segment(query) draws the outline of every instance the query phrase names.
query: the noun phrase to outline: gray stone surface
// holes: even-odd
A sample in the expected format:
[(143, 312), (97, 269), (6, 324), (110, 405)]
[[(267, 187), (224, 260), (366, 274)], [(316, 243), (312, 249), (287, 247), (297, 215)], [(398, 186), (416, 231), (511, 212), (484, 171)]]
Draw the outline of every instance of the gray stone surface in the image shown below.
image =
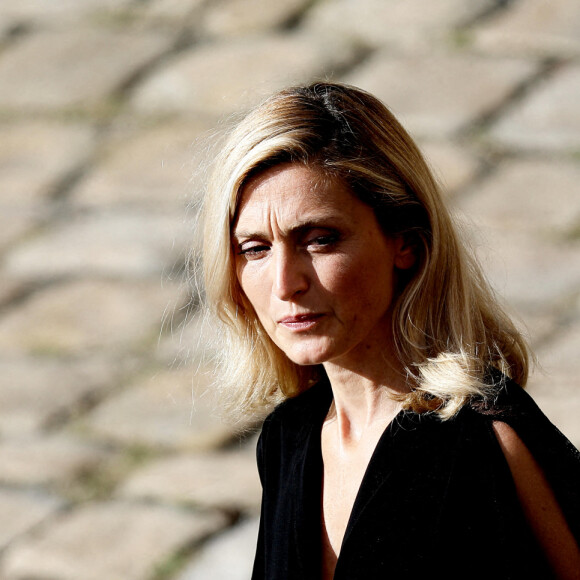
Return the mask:
[(173, 308), (178, 307), (180, 290), (170, 283), (163, 285), (159, 279), (150, 282), (135, 280), (124, 282), (86, 279), (60, 285), (52, 286), (36, 294), (0, 319), (0, 348), (6, 356), (29, 354), (74, 355), (88, 355), (94, 352), (107, 352), (113, 355), (152, 347), (160, 334), (162, 317)]
[(398, 117), (406, 128), (415, 136), (449, 135), (477, 120), (497, 107), (523, 82), (530, 78), (538, 68), (534, 63), (523, 59), (495, 58), (486, 58), (454, 52), (433, 52), (427, 55), (413, 53), (405, 56), (393, 56), (391, 52), (385, 50), (375, 53), (368, 61), (343, 78), (346, 82), (362, 87), (382, 99)]
[(134, 109), (143, 114), (196, 113), (204, 112), (210, 115), (219, 116), (232, 113), (255, 103), (275, 89), (292, 83), (308, 81), (345, 65), (353, 58), (352, 50), (337, 40), (333, 43), (323, 43), (309, 37), (288, 34), (266, 37), (251, 37), (243, 40), (204, 44), (179, 55), (144, 82), (135, 93), (132, 103)]
[(203, 546), (200, 552), (177, 578), (177, 580), (233, 580), (248, 580), (251, 576), (258, 532), (259, 518), (254, 518), (243, 521), (220, 536), (211, 540)]
[(212, 449), (223, 444), (232, 438), (232, 429), (215, 417), (212, 393), (208, 391), (211, 379), (211, 369), (187, 366), (183, 368), (158, 372), (154, 375), (145, 375), (121, 393), (112, 397), (90, 414), (86, 421), (89, 428), (102, 439), (108, 440), (127, 445), (136, 445), (165, 448)]
[(63, 503), (56, 497), (11, 490), (0, 490), (0, 520), (2, 524), (0, 528), (0, 550), (5, 550), (13, 542), (56, 512)]
[[(41, 218), (38, 211), (34, 209), (23, 209), (4, 206), (0, 214), (0, 253), (9, 248), (20, 239), (25, 238), (27, 234), (34, 230)], [(0, 290), (0, 297), (5, 291), (5, 287)], [(6, 281), (6, 285), (12, 282)]]
[(301, 13), (309, 4), (309, 0), (287, 0), (283, 2), (272, 2), (268, 0), (219, 0), (208, 5), (206, 10), (201, 20), (201, 27), (204, 33), (214, 37), (228, 37), (259, 33), (285, 24)]
[(477, 0), (469, 2), (458, 0), (443, 0), (427, 3), (420, 0), (360, 0), (356, 2), (349, 0), (325, 0), (315, 3), (304, 24), (313, 36), (342, 36), (360, 44), (374, 48), (386, 46), (402, 47), (406, 49), (422, 49), (446, 40), (456, 26), (471, 19), (494, 4), (487, 0)]
[(477, 159), (470, 150), (450, 142), (432, 141), (427, 141), (420, 144), (421, 149), (432, 170), (439, 181), (444, 195), (452, 194), (464, 187), (473, 179), (479, 168), (479, 163)]
[(488, 227), (513, 231), (524, 231), (547, 238), (562, 238), (571, 233), (580, 226), (580, 163), (575, 161), (523, 159), (501, 165), (487, 180), (473, 190), (469, 196), (458, 202), (458, 206), (482, 224)]
[(580, 222), (580, 167), (577, 163), (555, 160), (524, 160), (510, 161), (501, 166), (466, 197), (455, 200), (455, 207), (464, 212), (467, 232), (471, 235), (487, 273), (500, 293), (512, 304), (526, 311), (536, 310), (544, 304), (557, 303), (574, 294), (580, 281), (580, 246), (574, 236)]
[(165, 23), (171, 25), (182, 24), (190, 19), (196, 22), (199, 18), (199, 9), (207, 2), (204, 0), (160, 0), (148, 3), (140, 7), (145, 18), (157, 22)]
[(541, 238), (534, 233), (509, 231), (498, 228), (487, 228), (476, 223), (469, 228), (477, 254), (495, 289), (513, 306), (519, 308), (522, 313), (539, 308), (542, 304), (557, 303), (566, 300), (577, 291), (580, 280), (580, 253), (577, 244), (571, 244), (564, 241), (552, 242)]
[(580, 65), (571, 65), (563, 68), (532, 91), (520, 106), (513, 108), (504, 115), (491, 130), (491, 138), (506, 147), (527, 150), (569, 151), (576, 152), (580, 149), (580, 110), (577, 96), (580, 91)]
[(37, 210), (49, 201), (51, 194), (55, 194), (58, 183), (85, 163), (95, 146), (95, 132), (89, 123), (64, 123), (60, 121), (27, 120), (16, 123), (6, 123), (1, 125), (2, 139), (0, 143), (0, 206), (2, 213), (33, 207)]
[(126, 82), (139, 66), (143, 66), (169, 48), (171, 41), (166, 34), (157, 33), (133, 35), (130, 31), (75, 27), (63, 30), (40, 32), (17, 43), (12, 49), (0, 54), (0, 107), (20, 111), (38, 110), (43, 111), (65, 108), (92, 109), (103, 104), (99, 101), (110, 96)]
[(0, 442), (0, 480), (2, 484), (33, 486), (67, 486), (82, 475), (93, 472), (107, 459), (108, 455), (104, 450), (95, 445), (83, 442), (73, 437), (61, 435), (51, 436), (46, 435), (40, 438), (13, 440)]
[(88, 402), (96, 399), (110, 388), (115, 376), (115, 371), (107, 361), (101, 360), (64, 361), (45, 357), (20, 357), (0, 360), (0, 435), (2, 440), (32, 435), (60, 422), (82, 408)]
[(487, 51), (502, 54), (511, 53), (567, 56), (580, 54), (580, 7), (575, 0), (551, 0), (547, 3), (543, 0), (528, 0), (511, 3), (507, 11), (499, 13), (496, 17), (481, 24), (474, 30), (475, 45)]
[[(578, 377), (580, 373), (580, 358), (578, 354), (580, 346), (580, 318), (567, 327), (560, 330), (551, 342), (543, 345), (538, 352), (541, 362), (541, 367), (531, 381), (535, 393), (546, 397), (553, 394), (570, 396), (574, 394), (578, 395)], [(575, 427), (580, 433), (580, 426), (576, 420)]]
[(210, 125), (207, 121), (193, 120), (189, 122), (169, 122), (120, 136), (109, 145), (100, 162), (75, 189), (72, 200), (75, 207), (104, 210), (112, 208), (128, 208), (133, 212), (146, 208), (174, 213), (176, 209), (183, 209), (200, 187), (202, 183), (192, 183), (193, 178), (203, 162), (205, 154), (204, 143), (210, 130)]
[(91, 504), (63, 517), (49, 528), (9, 550), (5, 558), (1, 571), (5, 580), (29, 580), (33, 578), (57, 578), (61, 580), (140, 580), (151, 576), (159, 566), (177, 550), (219, 529), (224, 523), (223, 517), (218, 514), (205, 514), (182, 512), (165, 507), (110, 502), (106, 504)]
[(47, 2), (43, 0), (4, 0), (0, 5), (0, 26), (4, 21), (11, 26), (44, 26), (51, 25), (57, 27), (69, 26), (77, 24), (88, 18), (97, 20), (122, 16), (123, 12), (130, 4), (132, 0), (61, 0)]
[(3, 269), (9, 277), (27, 279), (34, 278), (46, 280), (82, 276), (111, 276), (144, 277), (148, 275), (156, 276), (160, 279), (164, 271), (170, 269), (176, 260), (184, 261), (188, 233), (183, 210), (169, 214), (165, 213), (123, 210), (102, 212), (71, 218), (65, 226), (61, 224), (23, 242), (15, 249), (7, 253)]
[(222, 343), (214, 324), (204, 324), (197, 290), (182, 271), (185, 254), (196, 265), (199, 251), (198, 205), (209, 165), (239, 113), (278, 86), (313, 79), (336, 78), (362, 84), (387, 102), (416, 137), (439, 178), (451, 206), (468, 219), (464, 229), (519, 326), (527, 330), (542, 365), (532, 376), (528, 388), (550, 418), (579, 446), (580, 255), (579, 172), (580, 131), (579, 10), (578, 0), (437, 0), (51, 0), (0, 0), (0, 447), (0, 580), (178, 580), (250, 578), (261, 489), (254, 460), (257, 434), (239, 441), (212, 411), (211, 358)]
[(257, 471), (254, 454), (229, 451), (217, 453), (178, 455), (156, 461), (135, 472), (119, 489), (119, 494), (125, 497), (155, 499), (165, 498), (181, 503), (224, 508), (230, 510), (243, 510), (258, 511), (261, 494), (261, 488)]
[[(17, 280), (5, 279), (0, 286), (0, 309), (8, 307), (27, 291), (30, 286)], [(2, 220), (0, 218), (0, 228), (2, 224)], [(1, 243), (0, 245), (0, 252), (1, 250)]]

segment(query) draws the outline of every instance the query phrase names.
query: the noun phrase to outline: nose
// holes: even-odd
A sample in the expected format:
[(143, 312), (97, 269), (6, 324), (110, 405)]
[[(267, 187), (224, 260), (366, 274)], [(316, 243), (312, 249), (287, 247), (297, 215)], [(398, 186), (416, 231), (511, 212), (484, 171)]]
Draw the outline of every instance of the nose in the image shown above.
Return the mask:
[(278, 248), (278, 251), (274, 252), (272, 263), (273, 273), (272, 293), (278, 299), (284, 301), (290, 300), (300, 293), (305, 293), (309, 286), (309, 281), (306, 266), (297, 254), (288, 248)]

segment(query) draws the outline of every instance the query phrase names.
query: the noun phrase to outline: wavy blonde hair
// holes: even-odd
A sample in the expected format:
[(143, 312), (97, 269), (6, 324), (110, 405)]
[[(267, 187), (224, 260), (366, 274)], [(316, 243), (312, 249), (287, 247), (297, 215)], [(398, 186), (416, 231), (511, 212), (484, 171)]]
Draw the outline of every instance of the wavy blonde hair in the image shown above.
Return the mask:
[(404, 281), (394, 304), (393, 335), (397, 352), (412, 391), (403, 399), (405, 407), (419, 412), (434, 411), (444, 419), (451, 417), (474, 396), (492, 397), (497, 388), (489, 376), (494, 367), (524, 386), (528, 375), (529, 353), (527, 344), (494, 297), (477, 264), (460, 241), (433, 176), (415, 143), (387, 108), (375, 96), (355, 87), (334, 83), (317, 83), (279, 91), (249, 113), (233, 130), (215, 161), (215, 169), (209, 182), (203, 209), (203, 276), (208, 308), (221, 322), (217, 385), (227, 406), (237, 416), (268, 411), (279, 401), (299, 394), (321, 378), (321, 367), (296, 365), (270, 340), (237, 282), (230, 234), (242, 191), (249, 178), (276, 164), (290, 162), (303, 163), (343, 180), (360, 200), (372, 207), (386, 235), (404, 235), (417, 247), (417, 264)]

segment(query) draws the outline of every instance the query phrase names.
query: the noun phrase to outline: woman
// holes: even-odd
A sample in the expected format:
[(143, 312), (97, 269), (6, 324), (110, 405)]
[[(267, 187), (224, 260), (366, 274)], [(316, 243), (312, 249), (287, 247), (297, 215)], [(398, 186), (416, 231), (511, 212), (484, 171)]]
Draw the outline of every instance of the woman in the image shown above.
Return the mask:
[(255, 109), (232, 132), (218, 159), (205, 203), (204, 272), (207, 299), (224, 326), (220, 384), (232, 408), (240, 414), (275, 409), (265, 421), (258, 446), (258, 463), (263, 489), (261, 524), (253, 579), (328, 579), (421, 578), (439, 568), (447, 578), (580, 578), (580, 456), (573, 446), (552, 426), (519, 385), (526, 385), (529, 354), (527, 344), (498, 305), (477, 267), (458, 240), (431, 173), (413, 141), (388, 110), (376, 98), (359, 89), (338, 84), (322, 83), (280, 91)]

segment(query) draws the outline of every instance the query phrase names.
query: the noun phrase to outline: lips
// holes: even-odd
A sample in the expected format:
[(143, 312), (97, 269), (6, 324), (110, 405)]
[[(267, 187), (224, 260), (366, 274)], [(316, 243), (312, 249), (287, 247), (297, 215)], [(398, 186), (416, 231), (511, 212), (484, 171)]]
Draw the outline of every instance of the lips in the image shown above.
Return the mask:
[(308, 313), (306, 314), (296, 315), (285, 317), (279, 320), (278, 324), (292, 330), (307, 330), (315, 326), (316, 324), (324, 315), (320, 313)]

